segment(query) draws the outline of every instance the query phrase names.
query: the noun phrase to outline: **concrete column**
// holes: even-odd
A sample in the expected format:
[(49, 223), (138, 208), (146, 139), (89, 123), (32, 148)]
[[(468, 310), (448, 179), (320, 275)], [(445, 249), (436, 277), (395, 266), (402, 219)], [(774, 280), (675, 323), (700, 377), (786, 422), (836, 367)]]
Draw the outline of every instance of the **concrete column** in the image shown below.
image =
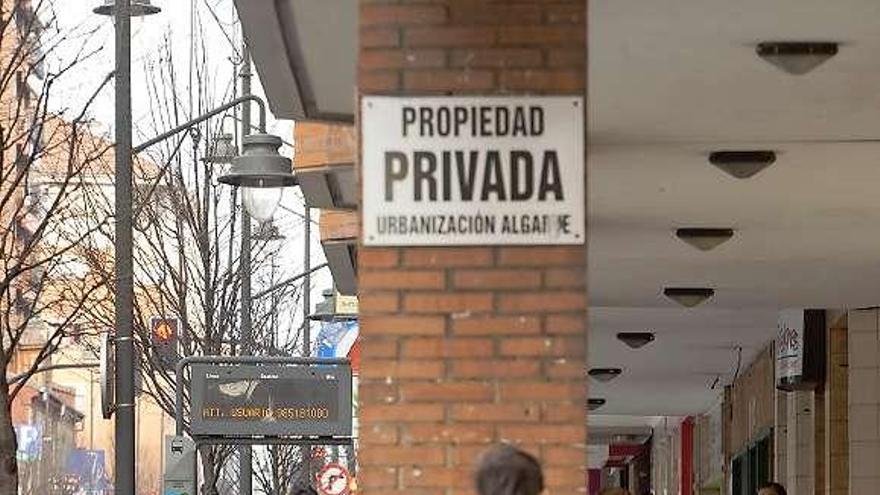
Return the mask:
[(848, 332), (845, 314), (830, 326), (828, 337), (828, 361), (825, 399), (826, 422), (825, 443), (826, 447), (825, 486), (825, 495), (849, 495), (849, 465), (848, 396)]
[(776, 389), (774, 392), (775, 413), (774, 430), (774, 447), (775, 451), (774, 460), (774, 479), (779, 480), (788, 481), (788, 402), (787, 393)]
[[(360, 248), (358, 252), (362, 347), (360, 485), (371, 493), (448, 494), (471, 490), (473, 462), (490, 444), (505, 441), (521, 445), (544, 461), (548, 493), (581, 493), (586, 487), (586, 396), (584, 372), (586, 347), (586, 247), (443, 247), (408, 249)], [(586, 1), (502, 0), (491, 2), (453, 0), (385, 2), (360, 0), (359, 94), (407, 95), (586, 94)]]
[(827, 399), (825, 389), (820, 389), (813, 393), (813, 423), (814, 427), (813, 436), (813, 475), (814, 493), (817, 495), (826, 495), (827, 471), (827, 447), (826, 443), (827, 421), (826, 407)]
[(849, 456), (847, 451), (847, 356), (846, 319), (829, 312), (828, 345), (826, 382), (818, 390), (790, 393), (776, 392), (776, 413), (775, 436), (776, 443), (775, 478), (782, 481), (792, 493), (815, 495), (846, 495), (849, 481), (847, 466)]
[(651, 459), (652, 463), (652, 487), (654, 492), (661, 495), (665, 494), (669, 495), (680, 494), (683, 487), (681, 478), (682, 446), (682, 418), (671, 418), (665, 418), (663, 424), (654, 429)]
[(880, 484), (880, 325), (878, 321), (879, 312), (875, 309), (859, 311), (849, 311), (848, 316), (848, 366), (849, 442), (849, 451), (850, 493), (854, 495), (876, 493)]
[(787, 461), (785, 486), (797, 494), (811, 495), (815, 493), (815, 478), (814, 474), (815, 466), (814, 454), (815, 442), (815, 433), (813, 392), (805, 391), (786, 393), (787, 403), (787, 438), (786, 453)]

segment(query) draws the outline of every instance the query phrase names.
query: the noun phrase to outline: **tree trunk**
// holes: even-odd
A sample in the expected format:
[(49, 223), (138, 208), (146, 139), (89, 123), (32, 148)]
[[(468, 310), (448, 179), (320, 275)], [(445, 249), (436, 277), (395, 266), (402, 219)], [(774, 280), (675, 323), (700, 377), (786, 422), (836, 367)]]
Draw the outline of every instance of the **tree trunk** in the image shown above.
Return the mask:
[(18, 495), (18, 487), (17, 440), (12, 422), (11, 411), (11, 402), (9, 396), (9, 386), (3, 379), (0, 383), (0, 495)]

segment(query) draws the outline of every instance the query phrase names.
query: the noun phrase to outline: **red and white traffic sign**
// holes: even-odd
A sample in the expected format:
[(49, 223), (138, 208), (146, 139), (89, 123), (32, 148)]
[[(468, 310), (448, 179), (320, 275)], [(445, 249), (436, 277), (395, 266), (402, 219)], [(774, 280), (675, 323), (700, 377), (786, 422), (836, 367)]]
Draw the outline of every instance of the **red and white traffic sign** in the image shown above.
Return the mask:
[(324, 466), (317, 474), (317, 489), (324, 495), (344, 495), (348, 494), (351, 480), (348, 470), (340, 464), (332, 463)]

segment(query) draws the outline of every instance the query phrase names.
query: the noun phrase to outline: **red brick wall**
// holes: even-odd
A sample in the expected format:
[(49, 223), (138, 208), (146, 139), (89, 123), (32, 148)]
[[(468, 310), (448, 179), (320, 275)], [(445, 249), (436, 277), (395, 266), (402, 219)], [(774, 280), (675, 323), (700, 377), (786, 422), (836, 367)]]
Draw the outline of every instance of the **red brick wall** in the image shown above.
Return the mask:
[[(585, 492), (585, 447), (586, 247), (360, 248), (358, 259), (362, 346), (360, 485), (367, 493), (402, 492), (419, 494), (470, 493), (475, 457), (493, 442), (505, 441), (521, 444), (544, 462), (549, 494)], [(534, 1), (451, 0), (384, 2), (361, 0), (359, 82), (361, 94), (585, 94), (586, 1)]]

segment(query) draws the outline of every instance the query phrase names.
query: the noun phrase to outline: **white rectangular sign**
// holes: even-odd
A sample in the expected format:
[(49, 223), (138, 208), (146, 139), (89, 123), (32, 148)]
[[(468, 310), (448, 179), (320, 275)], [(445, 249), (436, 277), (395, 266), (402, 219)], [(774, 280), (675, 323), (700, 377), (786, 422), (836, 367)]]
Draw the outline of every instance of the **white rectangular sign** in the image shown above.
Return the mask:
[(581, 244), (585, 242), (584, 101), (579, 97), (481, 97), (364, 97), (362, 101), (362, 168), (364, 244), (368, 246)]
[(803, 374), (804, 352), (804, 309), (784, 310), (780, 312), (777, 324), (776, 353), (776, 374), (777, 380), (784, 379), (793, 379), (799, 377)]

